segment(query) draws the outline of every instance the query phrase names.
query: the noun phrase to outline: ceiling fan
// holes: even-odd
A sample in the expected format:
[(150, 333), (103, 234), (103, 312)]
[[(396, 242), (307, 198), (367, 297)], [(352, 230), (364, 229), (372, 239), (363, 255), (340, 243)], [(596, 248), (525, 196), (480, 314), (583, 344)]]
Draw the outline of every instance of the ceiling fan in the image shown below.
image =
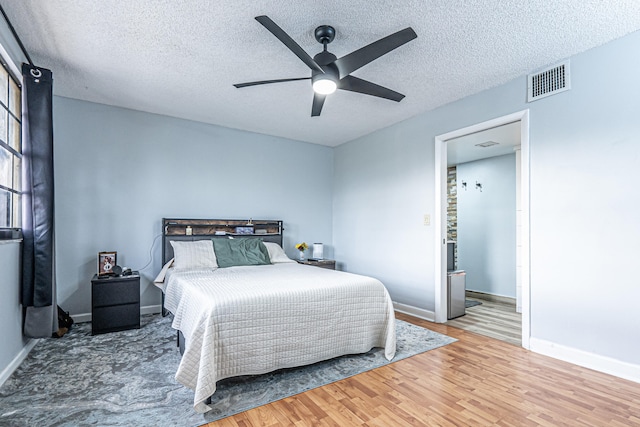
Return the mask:
[(315, 39), (323, 45), (323, 51), (311, 58), (290, 36), (268, 17), (263, 15), (254, 18), (275, 36), (311, 69), (311, 77), (306, 77), (259, 81), (235, 84), (236, 89), (257, 85), (303, 80), (311, 80), (314, 93), (311, 116), (320, 116), (326, 96), (339, 89), (375, 96), (399, 102), (406, 96), (387, 88), (349, 74), (389, 52), (416, 38), (416, 34), (411, 27), (406, 28), (363, 47), (340, 58), (327, 51), (327, 45), (335, 39), (335, 29), (328, 25), (319, 26), (315, 31)]

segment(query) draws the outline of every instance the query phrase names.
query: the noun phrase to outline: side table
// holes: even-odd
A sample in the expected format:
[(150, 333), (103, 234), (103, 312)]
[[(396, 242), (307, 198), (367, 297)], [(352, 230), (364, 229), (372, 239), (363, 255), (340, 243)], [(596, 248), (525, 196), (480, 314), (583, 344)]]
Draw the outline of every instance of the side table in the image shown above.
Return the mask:
[(92, 288), (92, 335), (136, 328), (140, 328), (140, 277), (137, 271), (131, 275), (125, 276), (115, 276), (99, 277), (96, 273), (91, 280)]

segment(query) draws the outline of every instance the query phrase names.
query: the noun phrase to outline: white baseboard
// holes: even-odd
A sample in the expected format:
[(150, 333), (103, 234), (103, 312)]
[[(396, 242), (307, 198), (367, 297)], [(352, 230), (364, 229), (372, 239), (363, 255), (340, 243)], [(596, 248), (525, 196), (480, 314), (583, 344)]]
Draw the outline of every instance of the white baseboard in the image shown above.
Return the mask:
[(466, 290), (465, 293), (467, 297), (481, 299), (488, 301), (511, 305), (516, 306), (517, 302), (516, 298), (494, 294), (491, 294), (483, 292), (470, 290)]
[(91, 320), (91, 313), (83, 313), (81, 314), (70, 314), (70, 316), (74, 321), (74, 323), (79, 323), (90, 322)]
[(394, 310), (404, 314), (410, 315), (419, 318), (423, 319), (428, 321), (435, 322), (435, 312), (404, 304), (393, 302)]
[(538, 353), (601, 372), (638, 383), (640, 383), (640, 365), (633, 364), (617, 360), (609, 357), (596, 354), (573, 348), (547, 341), (531, 337), (530, 340), (530, 350), (534, 352)]
[[(141, 315), (150, 314), (155, 314), (161, 312), (161, 305), (151, 305), (147, 306), (144, 306), (140, 308)], [(80, 314), (72, 314), (71, 316), (74, 320), (75, 323), (79, 323), (90, 322), (92, 317), (90, 313), (82, 313)]]
[(141, 315), (150, 314), (154, 314), (161, 313), (161, 305), (152, 305), (148, 306), (145, 306), (141, 307)]
[(11, 362), (0, 374), (0, 388), (11, 375), (19, 366), (22, 362), (28, 355), (35, 346), (40, 339), (30, 339), (27, 343)]

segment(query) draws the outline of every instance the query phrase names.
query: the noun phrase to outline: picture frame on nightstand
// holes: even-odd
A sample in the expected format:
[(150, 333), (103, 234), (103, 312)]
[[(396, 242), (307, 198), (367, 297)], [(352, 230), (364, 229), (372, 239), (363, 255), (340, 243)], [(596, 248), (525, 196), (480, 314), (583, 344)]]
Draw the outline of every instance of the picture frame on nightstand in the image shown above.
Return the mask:
[(117, 264), (117, 251), (110, 251), (108, 252), (98, 252), (98, 276), (101, 277), (113, 275), (115, 274), (113, 269)]

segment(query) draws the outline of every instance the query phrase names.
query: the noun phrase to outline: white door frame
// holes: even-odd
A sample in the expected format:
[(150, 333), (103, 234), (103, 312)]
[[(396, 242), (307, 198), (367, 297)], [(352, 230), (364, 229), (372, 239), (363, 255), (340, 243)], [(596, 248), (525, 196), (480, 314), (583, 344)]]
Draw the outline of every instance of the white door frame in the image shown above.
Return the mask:
[(435, 303), (435, 319), (439, 324), (447, 321), (446, 239), (447, 179), (447, 141), (456, 138), (515, 122), (521, 122), (521, 207), (522, 211), (520, 228), (522, 247), (521, 253), (522, 259), (522, 268), (520, 272), (522, 287), (522, 346), (529, 350), (530, 332), (530, 226), (529, 185), (530, 181), (529, 158), (529, 109), (511, 114), (441, 135), (435, 136), (435, 213), (434, 217), (435, 235)]

